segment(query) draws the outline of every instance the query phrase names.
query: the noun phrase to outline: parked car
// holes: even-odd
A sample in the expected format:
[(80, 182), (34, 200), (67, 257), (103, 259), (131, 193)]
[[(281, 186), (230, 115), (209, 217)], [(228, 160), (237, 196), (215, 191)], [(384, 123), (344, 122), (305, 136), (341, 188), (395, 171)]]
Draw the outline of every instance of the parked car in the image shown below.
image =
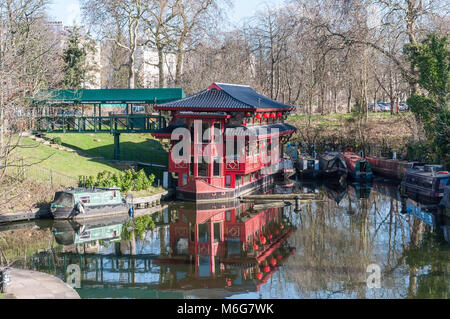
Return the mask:
[(80, 110), (65, 110), (59, 109), (57, 115), (60, 116), (81, 116), (81, 114), (82, 114)]
[(405, 103), (400, 103), (398, 107), (398, 110), (401, 111), (408, 111), (409, 108), (407, 104)]
[[(145, 107), (141, 105), (134, 105), (132, 110), (133, 112), (133, 114), (140, 113), (145, 113)], [(125, 108), (122, 112), (122, 114), (126, 114), (127, 112), (126, 106)]]
[(384, 102), (377, 102), (377, 106), (378, 105), (380, 109), (378, 110), (385, 112), (390, 112), (391, 110), (391, 104)]

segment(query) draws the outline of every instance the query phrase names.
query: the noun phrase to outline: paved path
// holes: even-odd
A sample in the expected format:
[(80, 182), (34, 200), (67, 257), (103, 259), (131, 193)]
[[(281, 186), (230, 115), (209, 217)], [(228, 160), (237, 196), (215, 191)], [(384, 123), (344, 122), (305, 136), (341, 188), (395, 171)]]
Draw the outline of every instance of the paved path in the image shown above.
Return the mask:
[(8, 287), (8, 292), (14, 295), (18, 299), (80, 299), (79, 295), (74, 289), (58, 278), (41, 272), (17, 269), (13, 268), (10, 271), (10, 284)]

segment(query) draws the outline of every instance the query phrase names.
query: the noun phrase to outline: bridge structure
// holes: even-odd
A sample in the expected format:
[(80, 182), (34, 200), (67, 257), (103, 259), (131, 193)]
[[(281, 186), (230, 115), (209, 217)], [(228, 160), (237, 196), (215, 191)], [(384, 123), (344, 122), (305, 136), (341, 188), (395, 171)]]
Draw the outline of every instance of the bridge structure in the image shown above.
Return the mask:
[[(111, 133), (114, 137), (114, 159), (120, 159), (120, 133), (152, 133), (168, 126), (167, 119), (159, 112), (147, 112), (153, 105), (177, 100), (185, 97), (184, 91), (180, 88), (168, 88), (166, 89), (90, 89), (68, 90), (42, 90), (33, 98), (34, 112), (30, 126), (33, 133)], [(106, 115), (101, 113), (103, 107), (118, 108), (120, 112), (110, 112)], [(135, 105), (139, 105), (144, 112), (135, 113)], [(83, 114), (86, 106), (90, 106), (87, 115)], [(82, 108), (83, 112), (78, 109)]]

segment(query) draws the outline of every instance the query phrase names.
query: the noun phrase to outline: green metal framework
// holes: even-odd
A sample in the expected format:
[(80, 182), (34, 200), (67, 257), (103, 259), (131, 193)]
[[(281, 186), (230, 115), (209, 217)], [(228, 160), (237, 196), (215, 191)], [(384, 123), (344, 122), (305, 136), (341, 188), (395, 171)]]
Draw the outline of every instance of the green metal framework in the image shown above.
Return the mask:
[[(180, 99), (185, 97), (184, 91), (180, 88), (167, 88), (162, 89), (91, 89), (69, 90), (42, 90), (33, 98), (33, 102), (38, 111), (46, 109), (47, 114), (35, 116), (30, 128), (35, 132), (76, 133), (85, 133), (108, 132), (115, 135), (122, 133), (151, 133), (167, 125), (166, 120), (160, 113), (144, 114), (133, 114), (133, 107), (130, 111), (130, 105), (137, 104), (143, 104), (152, 105), (158, 103), (164, 103)], [(94, 105), (94, 116), (88, 116), (49, 115), (48, 108), (59, 107), (66, 105), (87, 105), (85, 104)], [(125, 107), (126, 114), (111, 114), (108, 116), (102, 116), (101, 112), (102, 106)]]
[(38, 104), (65, 104), (69, 105), (78, 104), (117, 104), (121, 106), (120, 104), (160, 104), (180, 99), (185, 97), (184, 91), (180, 88), (163, 88), (159, 89), (90, 89), (68, 90), (41, 90), (33, 99), (33, 103)]
[(134, 114), (124, 115), (98, 116), (45, 116), (37, 117), (32, 124), (32, 130), (36, 132), (55, 133), (91, 133), (104, 132), (113, 134), (124, 133), (151, 133), (156, 131), (161, 128), (165, 128), (167, 125), (166, 119), (160, 115)]

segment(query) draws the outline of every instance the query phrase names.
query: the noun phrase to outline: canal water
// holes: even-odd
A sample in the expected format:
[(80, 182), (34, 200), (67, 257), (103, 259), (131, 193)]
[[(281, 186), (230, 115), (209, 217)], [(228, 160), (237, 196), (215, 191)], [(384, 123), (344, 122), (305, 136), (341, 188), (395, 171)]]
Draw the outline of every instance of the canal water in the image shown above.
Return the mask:
[(302, 201), (300, 212), (295, 210), (295, 206), (279, 202), (274, 204), (229, 202), (197, 205), (190, 203), (173, 203), (166, 209), (150, 217), (140, 217), (130, 221), (126, 216), (80, 223), (65, 221), (40, 221), (0, 226), (0, 232), (14, 232), (18, 237), (25, 229), (34, 229), (38, 232), (51, 232), (52, 239), (46, 248), (18, 260), (13, 266), (50, 273), (77, 286), (76, 290), (82, 298), (338, 298), (450, 298), (450, 222), (439, 206), (427, 206), (411, 199), (400, 198), (397, 185), (379, 179), (370, 184), (351, 184), (344, 186), (333, 186), (316, 183), (297, 182), (293, 185), (277, 185), (270, 191), (277, 193), (305, 192), (317, 194), (318, 201)]

